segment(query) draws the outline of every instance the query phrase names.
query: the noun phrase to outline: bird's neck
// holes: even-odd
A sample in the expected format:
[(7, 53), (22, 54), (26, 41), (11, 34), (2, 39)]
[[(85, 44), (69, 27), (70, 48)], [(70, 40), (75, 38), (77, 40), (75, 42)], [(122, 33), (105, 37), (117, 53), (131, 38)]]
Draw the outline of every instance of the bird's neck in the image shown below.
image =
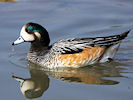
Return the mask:
[(36, 42), (32, 42), (30, 47), (30, 51), (33, 52), (39, 52), (43, 51), (44, 52), (48, 50), (49, 46), (50, 45), (44, 45), (39, 41), (34, 41)]
[(41, 61), (41, 60), (45, 58), (45, 54), (46, 56), (49, 51), (49, 46), (44, 46), (40, 44), (42, 43), (33, 42), (35, 43), (31, 43), (31, 45), (30, 49), (28, 53), (28, 60), (32, 62), (37, 63)]

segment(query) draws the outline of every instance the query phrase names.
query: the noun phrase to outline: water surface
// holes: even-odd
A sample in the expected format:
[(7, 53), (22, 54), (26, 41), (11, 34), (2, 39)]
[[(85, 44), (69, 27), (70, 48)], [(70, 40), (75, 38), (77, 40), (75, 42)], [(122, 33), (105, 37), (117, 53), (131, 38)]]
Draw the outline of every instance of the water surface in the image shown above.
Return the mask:
[[(131, 0), (80, 0), (53, 0), (20, 0), (16, 1), (10, 0), (0, 0), (0, 22), (1, 38), (0, 47), (0, 83), (1, 81), (0, 90), (0, 96), (2, 100), (23, 100), (27, 98), (35, 98), (38, 100), (69, 100), (121, 100), (132, 100), (133, 96), (132, 94), (133, 92), (133, 31), (131, 31), (127, 38), (122, 43), (114, 61), (109, 63), (95, 65), (77, 69), (58, 69), (50, 71), (46, 69), (43, 69), (36, 65), (28, 62), (26, 59), (26, 55), (28, 51), (30, 43), (25, 43), (17, 46), (16, 45), (13, 52), (11, 45), (12, 43), (19, 35), (20, 30), (23, 25), (29, 22), (36, 22), (44, 26), (48, 30), (51, 40), (51, 44), (58, 40), (63, 38), (76, 37), (89, 37), (104, 36), (118, 34), (132, 28), (133, 24), (133, 5), (132, 7), (133, 1)], [(25, 85), (29, 85), (26, 88)]]

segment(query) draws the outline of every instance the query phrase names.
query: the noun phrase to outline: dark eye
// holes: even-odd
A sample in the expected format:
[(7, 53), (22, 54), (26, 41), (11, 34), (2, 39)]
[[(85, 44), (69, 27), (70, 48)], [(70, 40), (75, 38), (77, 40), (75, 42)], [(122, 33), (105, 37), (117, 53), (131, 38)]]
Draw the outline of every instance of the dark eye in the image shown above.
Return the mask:
[(33, 34), (33, 30), (27, 29), (26, 28), (26, 32), (30, 33), (28, 34)]

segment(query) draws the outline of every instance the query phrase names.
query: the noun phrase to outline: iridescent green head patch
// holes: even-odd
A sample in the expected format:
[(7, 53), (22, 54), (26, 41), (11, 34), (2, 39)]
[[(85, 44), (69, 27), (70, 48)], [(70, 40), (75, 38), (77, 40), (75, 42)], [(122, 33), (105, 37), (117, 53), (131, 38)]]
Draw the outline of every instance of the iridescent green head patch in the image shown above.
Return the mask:
[(34, 32), (40, 32), (41, 35), (41, 28), (39, 28), (36, 26), (29, 25), (28, 27), (27, 25), (26, 32), (29, 32), (27, 33), (32, 34)]
[(33, 30), (33, 25), (32, 27), (31, 25), (27, 27), (27, 30)]

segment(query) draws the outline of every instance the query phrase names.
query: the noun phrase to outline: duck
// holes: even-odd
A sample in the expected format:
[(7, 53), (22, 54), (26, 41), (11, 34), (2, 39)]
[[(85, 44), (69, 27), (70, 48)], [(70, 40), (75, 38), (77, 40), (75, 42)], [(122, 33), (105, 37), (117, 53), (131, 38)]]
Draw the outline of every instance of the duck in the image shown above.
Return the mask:
[(20, 35), (18, 39), (12, 43), (12, 45), (16, 45), (25, 42), (30, 42), (31, 44), (29, 51), (27, 55), (28, 61), (39, 65), (43, 67), (54, 68), (68, 67), (77, 68), (86, 66), (98, 63), (102, 63), (107, 62), (113, 59), (116, 53), (117, 52), (121, 42), (127, 36), (130, 31), (131, 30), (128, 30), (118, 35), (106, 36), (102, 37), (74, 38), (70, 38), (58, 40), (58, 41), (50, 45), (50, 38), (48, 32), (44, 27), (39, 24), (31, 22), (29, 22), (23, 26), (20, 32)]

